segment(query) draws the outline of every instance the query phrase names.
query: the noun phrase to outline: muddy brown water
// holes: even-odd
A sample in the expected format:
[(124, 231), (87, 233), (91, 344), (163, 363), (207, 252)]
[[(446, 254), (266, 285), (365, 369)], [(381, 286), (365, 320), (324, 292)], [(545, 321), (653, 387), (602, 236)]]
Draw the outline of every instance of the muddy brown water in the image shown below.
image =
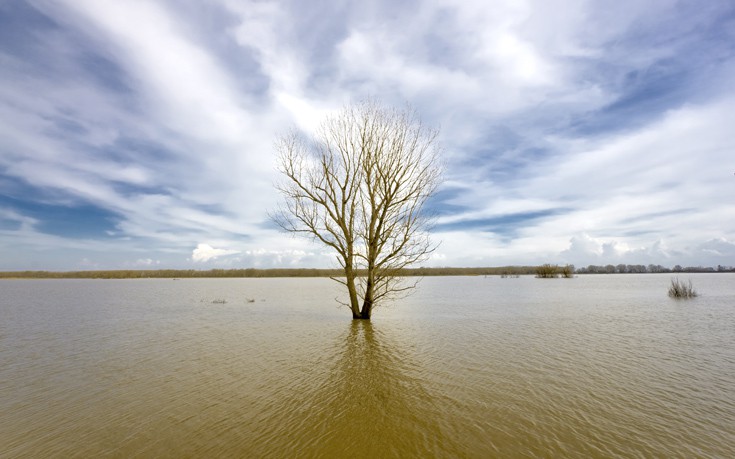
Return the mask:
[(735, 276), (729, 274), (685, 275), (701, 293), (697, 299), (678, 301), (666, 297), (669, 275), (592, 275), (569, 279), (455, 277), (425, 278), (413, 296), (375, 311), (372, 322), (351, 321), (348, 311), (335, 306), (340, 287), (326, 279), (0, 280), (0, 457), (679, 457), (735, 457)]

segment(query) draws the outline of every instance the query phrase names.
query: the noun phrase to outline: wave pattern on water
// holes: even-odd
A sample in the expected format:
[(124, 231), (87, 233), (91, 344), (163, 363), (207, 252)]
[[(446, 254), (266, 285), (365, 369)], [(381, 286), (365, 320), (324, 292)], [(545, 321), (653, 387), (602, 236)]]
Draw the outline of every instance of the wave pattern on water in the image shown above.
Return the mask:
[(735, 457), (735, 345), (733, 341), (735, 292), (731, 275), (701, 276), (694, 281), (704, 295), (684, 304), (665, 296), (667, 277), (649, 276), (595, 276), (566, 280), (455, 278), (425, 279), (417, 293), (399, 305), (378, 310), (373, 323), (349, 320), (349, 313), (332, 306), (339, 289), (325, 279), (92, 281), (8, 281), (1, 283), (0, 364), (0, 457), (178, 457), (182, 456), (263, 457)]

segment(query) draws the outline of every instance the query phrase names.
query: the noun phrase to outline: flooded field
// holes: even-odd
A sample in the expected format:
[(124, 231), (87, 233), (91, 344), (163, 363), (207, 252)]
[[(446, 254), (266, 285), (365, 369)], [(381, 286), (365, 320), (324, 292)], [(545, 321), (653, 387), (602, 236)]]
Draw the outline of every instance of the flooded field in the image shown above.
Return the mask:
[(735, 457), (735, 276), (729, 274), (685, 275), (702, 294), (694, 299), (677, 301), (666, 296), (670, 275), (592, 275), (569, 279), (455, 277), (425, 278), (413, 296), (375, 311), (373, 323), (352, 322), (349, 312), (336, 306), (339, 286), (326, 279), (46, 280), (0, 281), (0, 457), (503, 457)]

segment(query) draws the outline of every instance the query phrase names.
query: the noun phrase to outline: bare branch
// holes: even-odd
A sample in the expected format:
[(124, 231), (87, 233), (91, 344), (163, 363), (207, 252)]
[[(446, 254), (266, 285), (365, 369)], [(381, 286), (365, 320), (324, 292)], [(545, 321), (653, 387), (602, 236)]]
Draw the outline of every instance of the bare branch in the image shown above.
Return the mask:
[[(441, 181), (442, 167), (439, 161), (438, 132), (424, 127), (414, 111), (389, 109), (371, 100), (344, 108), (342, 112), (325, 120), (309, 143), (296, 133), (288, 134), (277, 141), (276, 146), (279, 156), (279, 168), (286, 181), (276, 186), (284, 198), (284, 206), (270, 216), (280, 227), (291, 233), (304, 234), (335, 250), (338, 262), (346, 276), (335, 280), (348, 288), (353, 317), (369, 318), (371, 309), (381, 300), (401, 295), (415, 287), (416, 283), (404, 282), (399, 276), (401, 270), (426, 259), (436, 247), (429, 239), (430, 221), (423, 207)], [(364, 304), (360, 310), (358, 294)]]

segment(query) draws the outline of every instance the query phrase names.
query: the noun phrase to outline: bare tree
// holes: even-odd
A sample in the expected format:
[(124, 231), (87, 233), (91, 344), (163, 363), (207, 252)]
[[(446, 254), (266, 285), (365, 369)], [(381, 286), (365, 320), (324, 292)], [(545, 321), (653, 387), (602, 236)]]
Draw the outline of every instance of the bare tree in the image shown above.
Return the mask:
[(346, 286), (353, 319), (369, 319), (373, 309), (380, 301), (406, 292), (417, 285), (400, 277), (402, 269), (426, 259), (435, 248), (428, 236), (430, 221), (424, 209), (425, 204), (440, 182), (442, 169), (438, 154), (437, 132), (422, 125), (414, 111), (389, 109), (373, 101), (366, 101), (346, 108), (325, 120), (312, 138), (306, 138), (295, 132), (279, 138), (276, 145), (279, 156), (279, 168), (285, 179), (278, 187), (284, 198), (284, 204), (272, 217), (286, 231), (304, 234), (333, 249), (345, 277), (334, 279)]

